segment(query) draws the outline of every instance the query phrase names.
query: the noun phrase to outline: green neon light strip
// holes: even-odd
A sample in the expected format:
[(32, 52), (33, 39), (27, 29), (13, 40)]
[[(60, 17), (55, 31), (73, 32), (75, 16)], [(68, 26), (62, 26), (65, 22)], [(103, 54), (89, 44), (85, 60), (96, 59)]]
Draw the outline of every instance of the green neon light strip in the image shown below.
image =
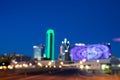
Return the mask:
[(50, 42), (51, 38), (50, 40), (51, 35), (49, 34), (52, 34), (52, 60), (54, 60), (54, 30), (50, 29), (47, 31), (47, 58), (50, 58)]

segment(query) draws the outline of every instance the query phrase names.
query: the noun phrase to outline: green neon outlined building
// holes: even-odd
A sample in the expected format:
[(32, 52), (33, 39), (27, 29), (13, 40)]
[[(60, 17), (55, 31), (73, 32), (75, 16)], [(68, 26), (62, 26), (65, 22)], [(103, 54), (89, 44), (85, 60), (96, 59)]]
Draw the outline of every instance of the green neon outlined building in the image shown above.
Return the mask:
[(54, 30), (52, 29), (48, 29), (46, 33), (46, 37), (47, 35), (46, 40), (46, 57), (49, 59), (54, 60), (54, 37), (55, 39), (54, 34)]

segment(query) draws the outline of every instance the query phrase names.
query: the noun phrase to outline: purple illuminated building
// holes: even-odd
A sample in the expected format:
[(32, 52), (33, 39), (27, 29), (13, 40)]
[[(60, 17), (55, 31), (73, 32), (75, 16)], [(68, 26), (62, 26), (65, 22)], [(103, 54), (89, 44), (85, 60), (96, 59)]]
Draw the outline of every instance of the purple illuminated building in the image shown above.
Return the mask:
[(92, 60), (101, 59), (105, 59), (109, 58), (111, 54), (110, 51), (109, 47), (107, 45), (99, 44), (95, 44), (91, 45), (80, 45), (82, 46), (77, 45), (73, 47), (70, 51), (70, 54), (72, 61), (80, 61), (84, 59), (87, 60)]

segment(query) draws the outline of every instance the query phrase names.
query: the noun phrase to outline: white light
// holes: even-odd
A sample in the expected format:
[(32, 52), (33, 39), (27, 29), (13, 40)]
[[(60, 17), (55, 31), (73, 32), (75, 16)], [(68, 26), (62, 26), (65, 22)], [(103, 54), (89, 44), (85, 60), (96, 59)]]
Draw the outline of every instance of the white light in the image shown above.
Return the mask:
[(15, 68), (19, 68), (19, 67), (18, 63), (16, 66), (15, 64)]
[(76, 46), (85, 46), (85, 44), (81, 43), (75, 43)]
[(107, 66), (109, 65), (103, 64), (101, 67), (102, 70), (109, 69), (111, 67)]
[(56, 68), (55, 64), (53, 67)]
[(65, 44), (67, 41), (66, 37), (64, 40)]
[(68, 44), (71, 42), (67, 41)]
[(65, 52), (68, 52), (68, 50), (65, 50)]
[(60, 66), (59, 64), (59, 68), (62, 68), (61, 64)]
[(86, 59), (81, 60), (84, 62), (86, 62)]
[(80, 61), (80, 64), (82, 64), (82, 61)]
[(84, 65), (80, 65), (80, 69), (84, 69)]
[(33, 46), (33, 48), (38, 48), (38, 46)]
[(19, 67), (22, 68), (22, 64), (20, 64)]
[(110, 43), (107, 44), (110, 45)]
[(29, 66), (26, 64), (22, 64), (24, 65), (22, 66), (27, 68)]
[(37, 65), (42, 67), (42, 64), (41, 63), (37, 63), (39, 64)]
[(0, 68), (1, 69), (3, 69), (1, 65)]
[(101, 61), (99, 60), (95, 61), (98, 63)]
[(55, 62), (53, 59), (51, 62)]
[(51, 66), (52, 62), (51, 61), (47, 64), (50, 66)]
[(118, 64), (119, 69), (120, 68), (120, 64)]
[(48, 68), (47, 64), (45, 67)]
[(9, 69), (13, 69), (13, 66), (9, 65), (8, 68)]
[(29, 63), (29, 66), (32, 66), (32, 63)]
[(61, 62), (59, 63), (62, 65), (65, 63)]
[(86, 69), (90, 69), (90, 68), (87, 64), (85, 67)]

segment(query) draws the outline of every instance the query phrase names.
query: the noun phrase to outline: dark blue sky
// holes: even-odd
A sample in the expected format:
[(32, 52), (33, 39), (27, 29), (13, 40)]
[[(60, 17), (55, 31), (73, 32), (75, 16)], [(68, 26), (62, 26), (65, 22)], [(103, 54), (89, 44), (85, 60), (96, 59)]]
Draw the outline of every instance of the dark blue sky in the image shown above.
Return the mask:
[(34, 45), (38, 45), (41, 43), (45, 43), (46, 33), (47, 29), (51, 28), (55, 30), (55, 53), (56, 57), (57, 56), (59, 52), (58, 50), (62, 40), (66, 37), (70, 42), (72, 44), (78, 42), (90, 44), (95, 43), (99, 43), (110, 42), (111, 44), (112, 50), (112, 54), (120, 57), (120, 42), (114, 42), (113, 39), (115, 38), (119, 38), (120, 36), (120, 1), (118, 0), (0, 0), (0, 54), (5, 53), (12, 53), (15, 51), (18, 53), (23, 53), (21, 54), (32, 56), (33, 54), (33, 50), (32, 46)]

